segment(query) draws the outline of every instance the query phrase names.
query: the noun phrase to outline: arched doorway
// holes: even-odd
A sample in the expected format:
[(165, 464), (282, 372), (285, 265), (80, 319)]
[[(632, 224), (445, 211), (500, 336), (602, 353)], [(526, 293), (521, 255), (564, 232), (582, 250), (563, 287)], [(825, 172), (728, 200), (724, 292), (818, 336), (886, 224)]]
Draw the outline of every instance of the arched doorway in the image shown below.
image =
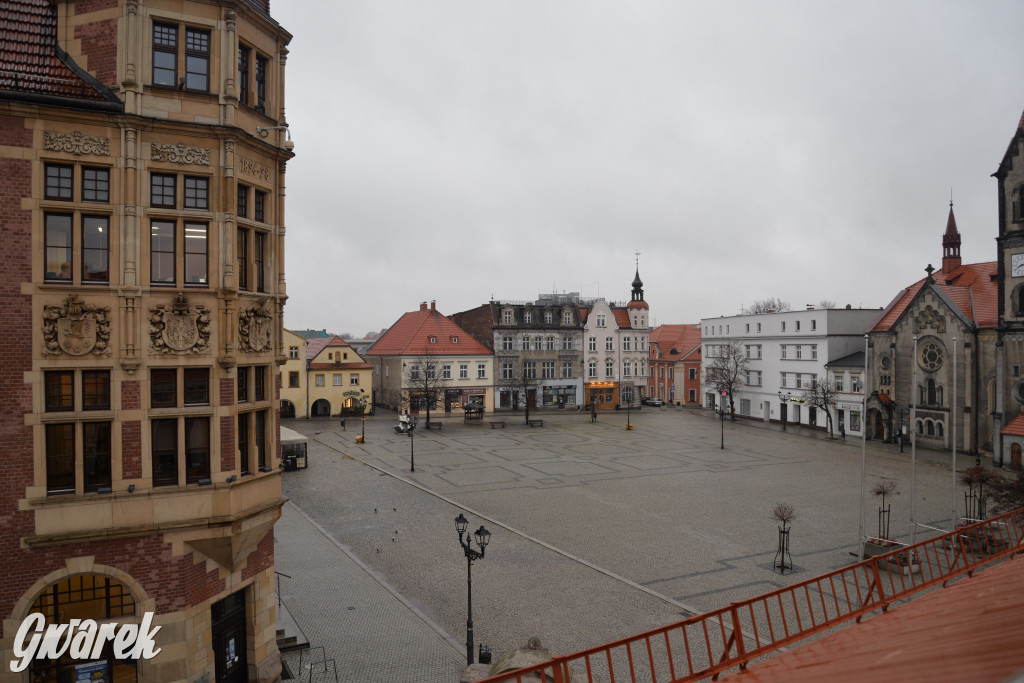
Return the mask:
[(313, 404), (311, 410), (311, 417), (331, 417), (331, 404), (325, 399), (317, 399)]
[(296, 409), (295, 404), (291, 401), (286, 399), (280, 400), (281, 419), (294, 419), (296, 415)]
[[(70, 576), (47, 586), (35, 600), (30, 612), (43, 614), (47, 624), (67, 624), (72, 620), (117, 621), (122, 617), (136, 615), (136, 601), (124, 584), (107, 576), (92, 574)], [(69, 649), (58, 659), (33, 659), (30, 665), (30, 680), (43, 682), (58, 681), (98, 680), (134, 683), (137, 679), (135, 660), (115, 658), (113, 643), (107, 642), (98, 658), (92, 660), (72, 659)]]
[(868, 423), (869, 429), (868, 433), (870, 438), (874, 440), (885, 440), (885, 421), (880, 411), (872, 409), (869, 413)]

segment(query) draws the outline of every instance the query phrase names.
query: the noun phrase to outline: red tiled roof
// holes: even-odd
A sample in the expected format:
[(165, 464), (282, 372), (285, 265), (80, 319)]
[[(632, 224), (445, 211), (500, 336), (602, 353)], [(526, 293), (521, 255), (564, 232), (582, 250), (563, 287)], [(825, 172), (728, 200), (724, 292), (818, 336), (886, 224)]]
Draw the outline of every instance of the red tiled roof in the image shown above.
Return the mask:
[(1002, 429), (1000, 433), (1005, 435), (1018, 436), (1024, 436), (1024, 413), (1020, 414)]
[(116, 98), (96, 83), (92, 83), (71, 67), (73, 63), (57, 45), (57, 5), (46, 0), (0, 0), (0, 90), (32, 95), (92, 100), (106, 102)]
[(632, 324), (630, 320), (628, 309), (611, 307), (611, 311), (615, 319), (617, 326), (622, 329), (628, 329), (632, 327)]
[[(432, 303), (428, 309), (427, 304), (422, 304), (419, 310), (406, 313), (388, 329), (384, 335), (374, 343), (366, 353), (372, 355), (494, 355), (491, 351), (451, 320), (437, 311)], [(431, 344), (431, 338), (436, 340)]]
[[(992, 328), (997, 325), (998, 317), (997, 305), (998, 297), (997, 285), (993, 278), (997, 270), (997, 261), (962, 265), (947, 273), (937, 271), (932, 275), (936, 286), (966, 318), (980, 328)], [(910, 305), (925, 284), (927, 277), (905, 289), (891, 302), (872, 330), (876, 332), (884, 332), (890, 330)]]
[(751, 683), (842, 681), (846, 683), (873, 682), (883, 680), (992, 682), (1014, 680), (1024, 671), (1024, 649), (1019, 642), (1024, 609), (1024, 560), (1018, 557), (984, 569), (945, 588), (938, 588), (905, 604), (891, 605), (888, 611), (842, 628), (817, 640), (750, 664), (747, 669), (722, 676), (723, 680)]
[[(701, 342), (701, 326), (697, 324), (679, 324), (677, 325), (662, 325), (655, 328), (650, 335), (651, 360), (673, 362), (687, 356), (695, 347), (699, 347)], [(656, 343), (661, 356), (653, 357), (655, 345)]]

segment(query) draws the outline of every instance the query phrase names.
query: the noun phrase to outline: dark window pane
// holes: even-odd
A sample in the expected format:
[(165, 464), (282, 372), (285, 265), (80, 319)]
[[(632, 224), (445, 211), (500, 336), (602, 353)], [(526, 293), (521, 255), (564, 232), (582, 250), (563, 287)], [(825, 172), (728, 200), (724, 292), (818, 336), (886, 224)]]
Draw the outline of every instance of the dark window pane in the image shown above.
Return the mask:
[(152, 454), (153, 486), (177, 485), (178, 481), (177, 454), (177, 419), (172, 419), (152, 420), (152, 442), (151, 446)]
[(103, 168), (96, 168), (84, 167), (82, 173), (83, 173), (82, 182), (82, 201), (105, 202), (109, 202), (109, 169)]
[(82, 282), (108, 283), (109, 279), (109, 217), (85, 216), (82, 219)]
[(254, 191), (254, 218), (256, 221), (265, 222), (265, 207), (266, 193), (261, 191)]
[(68, 165), (46, 164), (45, 169), (46, 182), (45, 185), (45, 199), (67, 200), (69, 201), (73, 199), (73, 167)]
[(174, 407), (177, 405), (176, 389), (176, 383), (177, 369), (151, 369), (151, 408)]
[(209, 370), (206, 368), (186, 368), (184, 371), (184, 401), (185, 405), (209, 405)]
[(260, 292), (265, 292), (265, 262), (266, 240), (267, 234), (262, 232), (255, 232), (254, 255), (254, 263), (256, 282), (256, 290)]
[(242, 403), (248, 401), (248, 391), (250, 367), (237, 367), (237, 402)]
[(238, 55), (238, 84), (239, 100), (241, 104), (249, 105), (249, 81), (250, 61), (251, 51), (249, 47), (240, 44)]
[(254, 444), (256, 450), (258, 467), (262, 468), (266, 467), (266, 446), (265, 442), (266, 438), (265, 434), (266, 424), (266, 411), (259, 411), (254, 414), (254, 428), (253, 430)]
[(198, 209), (205, 210), (209, 208), (209, 179), (204, 177), (194, 177), (186, 176), (184, 179), (184, 207), (188, 209)]
[(153, 24), (153, 72), (152, 76), (153, 84), (173, 87), (177, 85), (176, 73), (177, 69), (177, 27), (163, 24)]
[(240, 460), (239, 464), (242, 474), (250, 474), (253, 472), (250, 461), (249, 445), (250, 413), (239, 413), (237, 423), (237, 444)]
[(210, 428), (209, 418), (203, 417), (201, 418), (185, 418), (185, 425), (186, 483), (197, 483), (201, 478), (210, 478)]
[(73, 396), (73, 371), (47, 371), (45, 375), (45, 412), (74, 411)]
[(171, 221), (153, 221), (151, 227), (151, 282), (159, 284), (174, 284), (175, 280), (175, 223)]
[(186, 42), (185, 46), (186, 60), (186, 89), (209, 91), (209, 52), (210, 32), (194, 29), (186, 29)]
[(160, 174), (155, 173), (151, 175), (151, 205), (155, 207), (163, 207), (174, 208), (176, 205), (176, 175)]
[(46, 429), (46, 460), (47, 494), (74, 493), (75, 489), (75, 472), (74, 468), (75, 454), (74, 434), (75, 424), (47, 424)]
[(266, 399), (265, 391), (266, 371), (266, 366), (254, 366), (254, 392), (256, 401), (261, 401)]
[(299, 372), (295, 371), (289, 371), (289, 388), (299, 388)]
[(111, 423), (107, 422), (83, 423), (83, 462), (84, 492), (90, 492), (95, 491), (102, 487), (111, 487)]
[(267, 58), (260, 56), (256, 56), (256, 63), (255, 83), (256, 87), (256, 110), (264, 114), (266, 110), (266, 88), (267, 66)]
[(72, 255), (72, 219), (71, 215), (55, 214), (46, 214), (45, 219), (45, 258), (46, 280), (68, 281), (72, 279), (71, 259)]
[(243, 218), (248, 217), (248, 187), (244, 185), (238, 185), (237, 190), (237, 204), (236, 211), (238, 216)]
[(249, 278), (248, 277), (248, 230), (242, 229), (238, 229), (237, 234), (238, 287), (243, 290), (248, 289)]
[(185, 231), (185, 283), (189, 285), (208, 285), (208, 228), (207, 224), (186, 223), (184, 227)]
[(101, 371), (83, 371), (82, 376), (83, 410), (110, 410), (110, 371), (103, 370)]

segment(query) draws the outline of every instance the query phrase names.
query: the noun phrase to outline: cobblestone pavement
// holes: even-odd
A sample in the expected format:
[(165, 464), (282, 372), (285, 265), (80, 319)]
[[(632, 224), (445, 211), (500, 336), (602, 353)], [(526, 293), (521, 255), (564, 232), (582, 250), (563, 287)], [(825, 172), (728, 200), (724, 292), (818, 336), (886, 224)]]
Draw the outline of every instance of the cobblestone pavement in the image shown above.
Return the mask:
[[(310, 436), (309, 469), (284, 474), (285, 495), (453, 640), (464, 639), (466, 614), (466, 562), (457, 541), (453, 518), (464, 511), (473, 530), (482, 523), (493, 533), (485, 557), (472, 565), (475, 640), (504, 654), (534, 635), (559, 655), (624, 637), (826, 572), (855, 561), (862, 457), (860, 441), (830, 441), (767, 428), (743, 421), (725, 423), (725, 449), (720, 449), (720, 422), (688, 411), (645, 409), (630, 416), (637, 428), (627, 432), (625, 413), (602, 413), (595, 425), (584, 412), (539, 413), (546, 426), (529, 429), (518, 415), (508, 418), (505, 430), (466, 424), (453, 417), (441, 431), (416, 430), (414, 439), (394, 433), (395, 414), (384, 412), (365, 421), (366, 444), (355, 444), (358, 422), (345, 433), (335, 421), (289, 421), (288, 426)], [(935, 527), (949, 528), (953, 493), (950, 454), (918, 449), (916, 461), (917, 522)], [(881, 477), (899, 479), (901, 492), (892, 503), (892, 536), (909, 541), (911, 450), (868, 442), (867, 488)], [(777, 502), (791, 503), (798, 513), (790, 535), (795, 571), (782, 575), (772, 570), (778, 533), (770, 512)], [(349, 599), (346, 574), (324, 578), (323, 592)], [(405, 675), (363, 680), (453, 681), (457, 676), (425, 677), (415, 668)], [(868, 497), (865, 533), (876, 534), (877, 500)], [(375, 636), (382, 649), (403, 649), (402, 634)], [(285, 572), (297, 558), (284, 556), (279, 525), (278, 566)], [(353, 656), (343, 641), (333, 655), (341, 664)], [(973, 464), (973, 457), (959, 456), (958, 468)], [(919, 526), (918, 541), (930, 532)]]

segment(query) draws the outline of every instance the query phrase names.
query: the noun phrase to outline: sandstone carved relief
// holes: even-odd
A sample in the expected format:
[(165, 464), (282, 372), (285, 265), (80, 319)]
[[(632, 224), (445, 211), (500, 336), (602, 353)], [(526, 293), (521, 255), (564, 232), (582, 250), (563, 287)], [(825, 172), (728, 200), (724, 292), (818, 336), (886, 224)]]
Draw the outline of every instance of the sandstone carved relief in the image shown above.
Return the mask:
[(186, 145), (182, 143), (170, 144), (151, 143), (151, 160), (174, 163), (182, 165), (197, 165), (210, 166), (210, 149)]
[(74, 356), (109, 354), (110, 322), (110, 308), (84, 303), (74, 294), (65, 299), (62, 305), (44, 305), (43, 316), (43, 331), (44, 355), (57, 355), (62, 353)]
[(211, 318), (209, 309), (201, 304), (191, 304), (186, 294), (178, 294), (171, 305), (158, 305), (151, 308), (150, 325), (151, 350), (160, 353), (180, 355), (203, 353), (208, 350), (209, 345)]
[(257, 304), (241, 312), (239, 316), (239, 345), (241, 350), (258, 353), (268, 350), (271, 346), (271, 333), (273, 314), (266, 306)]
[(89, 154), (103, 156), (110, 156), (110, 139), (94, 136), (84, 135), (79, 131), (68, 133), (49, 131), (44, 131), (44, 148), (49, 151), (65, 152), (77, 155)]

